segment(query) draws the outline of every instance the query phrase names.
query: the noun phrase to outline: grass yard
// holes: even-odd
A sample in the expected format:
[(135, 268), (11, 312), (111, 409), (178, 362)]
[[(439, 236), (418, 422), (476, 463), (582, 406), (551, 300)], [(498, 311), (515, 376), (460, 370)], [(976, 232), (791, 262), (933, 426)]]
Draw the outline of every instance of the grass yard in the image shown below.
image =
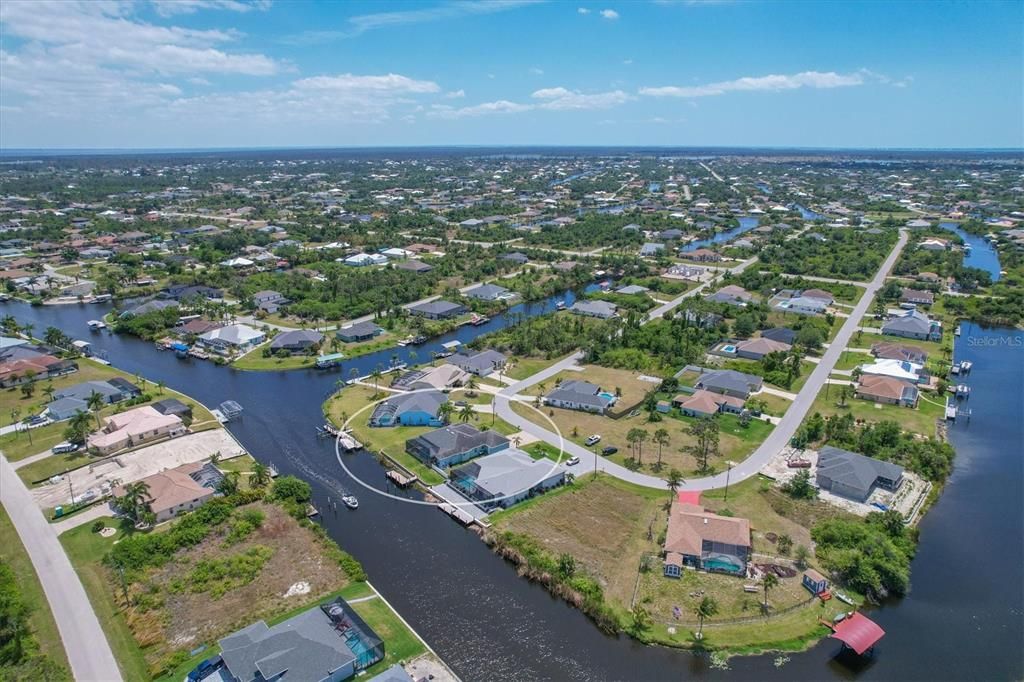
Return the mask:
[(565, 370), (545, 381), (532, 386), (523, 393), (529, 395), (545, 394), (553, 390), (559, 381), (580, 380), (589, 382), (599, 386), (605, 391), (619, 396), (617, 402), (610, 411), (617, 414), (629, 411), (641, 402), (649, 391), (657, 388), (659, 384), (643, 381), (638, 378), (641, 373), (595, 365), (584, 365), (582, 371)]
[(507, 371), (503, 371), (502, 375), (517, 380), (522, 380), (533, 375), (557, 362), (561, 358), (551, 359), (528, 357), (516, 357), (513, 361)]
[(834, 369), (847, 370), (851, 370), (863, 364), (869, 364), (874, 362), (875, 358), (869, 354), (847, 351), (844, 350), (836, 364)]
[(792, 401), (784, 397), (762, 392), (751, 398), (759, 400), (765, 403), (765, 409), (766, 413), (772, 416), (783, 416), (792, 404)]
[[(917, 408), (913, 409), (894, 405), (874, 403), (849, 396), (846, 407), (838, 406), (839, 390), (835, 385), (830, 388), (826, 386), (817, 396), (808, 414), (820, 413), (823, 417), (850, 412), (856, 420), (875, 422), (890, 420), (898, 422), (903, 428), (929, 437), (935, 437), (935, 421), (944, 417), (944, 405), (938, 397), (933, 394), (922, 392)], [(825, 394), (828, 389), (828, 398)]]
[[(854, 332), (848, 347), (869, 349), (874, 343), (883, 342), (914, 346), (926, 351), (931, 356), (942, 357), (943, 342), (927, 341), (884, 335), (866, 332)], [(865, 320), (861, 325), (872, 326), (882, 324), (874, 320)]]
[(367, 623), (385, 643), (385, 659), (367, 669), (367, 676), (371, 677), (398, 663), (410, 660), (426, 652), (426, 646), (400, 619), (397, 614), (380, 598), (354, 603), (351, 606)]
[(266, 358), (262, 354), (262, 348), (271, 342), (267, 343), (254, 349), (230, 365), (236, 369), (241, 370), (264, 371), (272, 371), (300, 369), (306, 369), (315, 367), (316, 355), (291, 355), (283, 358), (272, 355)]
[[(161, 567), (145, 569), (145, 575), (127, 585), (132, 606), (125, 606), (119, 581), (100, 561), (126, 530), (121, 529), (109, 540), (91, 532), (91, 523), (64, 533), (60, 538), (80, 576), (110, 641), (125, 679), (148, 679), (178, 652), (188, 651), (202, 644), (212, 644), (219, 638), (254, 621), (295, 608), (338, 590), (349, 579), (316, 537), (276, 505), (258, 503), (245, 509), (257, 508), (265, 515), (261, 525), (235, 545), (224, 542), (228, 526), (219, 528), (196, 546), (177, 552), (174, 560)], [(256, 548), (265, 548), (269, 556), (248, 582), (224, 583), (218, 575), (213, 583), (198, 582), (198, 564), (203, 561), (225, 562)], [(310, 584), (308, 594), (284, 597), (289, 588), (302, 580)], [(117, 527), (118, 521), (106, 517), (106, 524)]]
[[(25, 549), (18, 534), (4, 508), (0, 505), (0, 558), (13, 571), (22, 603), (30, 610), (29, 623), (35, 641), (38, 645), (40, 653), (47, 656), (67, 670), (68, 664), (61, 638), (51, 610), (30, 558)], [(4, 670), (0, 666), (0, 678), (4, 678)]]

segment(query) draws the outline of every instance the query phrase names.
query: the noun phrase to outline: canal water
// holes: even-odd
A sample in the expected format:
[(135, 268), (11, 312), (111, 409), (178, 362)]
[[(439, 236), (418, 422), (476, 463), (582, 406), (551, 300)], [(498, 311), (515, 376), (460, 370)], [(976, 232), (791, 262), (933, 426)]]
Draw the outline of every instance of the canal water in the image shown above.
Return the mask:
[(990, 273), (993, 283), (1000, 278), (1000, 262), (998, 252), (992, 244), (980, 236), (968, 233), (960, 228), (958, 224), (950, 222), (940, 222), (939, 227), (956, 234), (963, 239), (965, 244), (970, 247), (970, 252), (964, 255), (964, 265), (985, 270)]
[[(34, 324), (38, 333), (51, 324), (104, 350), (117, 367), (180, 390), (213, 407), (227, 398), (240, 401), (246, 412), (228, 428), (257, 459), (309, 480), (327, 532), (364, 564), (373, 582), (464, 680), (506, 679), (529, 680), (827, 679), (906, 680), (1018, 679), (1024, 674), (1021, 658), (1022, 630), (1022, 442), (1024, 438), (1024, 333), (1011, 330), (982, 330), (967, 324), (956, 346), (956, 358), (974, 361), (971, 423), (953, 426), (950, 436), (958, 452), (955, 471), (940, 499), (921, 524), (921, 543), (913, 567), (911, 593), (870, 613), (888, 633), (871, 660), (857, 664), (838, 657), (839, 644), (828, 639), (776, 668), (772, 656), (732, 659), (730, 671), (712, 670), (704, 658), (684, 651), (642, 646), (624, 637), (606, 638), (579, 612), (522, 579), (475, 536), (435, 509), (362, 493), (358, 512), (334, 507), (342, 489), (358, 490), (337, 463), (332, 441), (318, 439), (314, 428), (322, 423), (321, 403), (334, 389), (339, 374), (309, 370), (267, 373), (243, 372), (205, 362), (181, 360), (132, 337), (86, 332), (86, 322), (104, 311), (97, 305), (32, 307), (14, 302), (0, 305), (0, 312)], [(347, 456), (347, 465), (364, 480), (384, 487), (383, 468), (366, 452)], [(462, 328), (452, 336), (464, 341), (507, 322), (500, 316), (486, 326)], [(392, 359), (389, 351), (349, 363), (365, 372)], [(556, 304), (552, 299), (522, 311), (535, 314)], [(438, 349), (446, 337), (418, 349), (421, 354)], [(409, 351), (396, 349), (402, 360)]]
[(711, 238), (693, 241), (686, 244), (681, 250), (683, 252), (690, 252), (716, 244), (726, 242), (757, 227), (759, 223), (759, 218), (750, 216), (745, 216), (738, 219), (739, 223), (738, 227), (717, 233)]

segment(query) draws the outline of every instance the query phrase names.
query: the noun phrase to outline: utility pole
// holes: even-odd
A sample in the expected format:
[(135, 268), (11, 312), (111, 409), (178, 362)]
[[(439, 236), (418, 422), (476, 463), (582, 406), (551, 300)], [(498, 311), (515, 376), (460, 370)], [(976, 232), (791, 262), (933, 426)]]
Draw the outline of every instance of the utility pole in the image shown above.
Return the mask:
[(69, 488), (69, 493), (71, 497), (71, 501), (72, 507), (75, 503), (73, 489), (70, 473), (70, 470), (66, 469), (65, 474), (68, 482)]
[(727, 475), (725, 488), (724, 503), (727, 503), (728, 497), (729, 480), (730, 478), (731, 470), (735, 463), (731, 460), (727, 460)]

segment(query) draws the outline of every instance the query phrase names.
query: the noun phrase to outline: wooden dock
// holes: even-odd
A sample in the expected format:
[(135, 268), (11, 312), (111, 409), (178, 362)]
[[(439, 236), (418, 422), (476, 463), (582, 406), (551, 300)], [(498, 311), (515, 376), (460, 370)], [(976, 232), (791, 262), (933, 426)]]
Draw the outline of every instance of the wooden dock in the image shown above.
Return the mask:
[(386, 477), (399, 487), (404, 488), (408, 487), (416, 483), (419, 479), (415, 476), (408, 476), (390, 468), (386, 473)]
[(461, 524), (465, 526), (471, 525), (475, 520), (472, 515), (458, 507), (446, 502), (438, 505), (438, 508), (453, 518)]

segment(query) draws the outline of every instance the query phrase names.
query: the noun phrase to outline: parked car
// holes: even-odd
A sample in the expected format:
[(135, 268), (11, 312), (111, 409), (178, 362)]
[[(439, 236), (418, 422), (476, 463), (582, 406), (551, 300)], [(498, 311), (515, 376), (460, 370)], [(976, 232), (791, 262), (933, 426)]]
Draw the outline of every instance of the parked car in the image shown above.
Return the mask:
[(614, 446), (606, 446), (602, 451), (602, 455), (607, 456), (613, 455), (618, 452), (618, 448)]
[(566, 460), (566, 464), (569, 466), (574, 466), (580, 463), (580, 458), (577, 456), (573, 456)]
[(52, 451), (55, 454), (64, 454), (74, 452), (78, 450), (80, 446), (79, 444), (68, 442), (63, 442), (53, 446)]
[(592, 446), (596, 444), (601, 440), (601, 436), (597, 434), (590, 435), (585, 441), (585, 446)]

